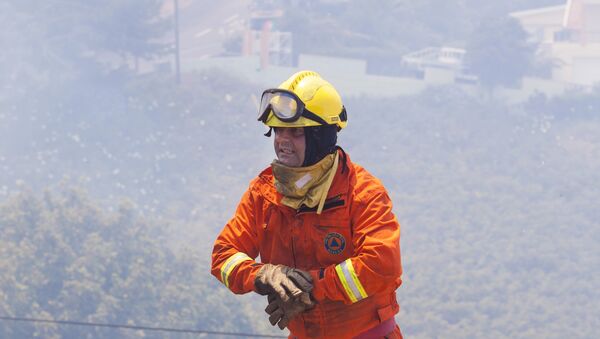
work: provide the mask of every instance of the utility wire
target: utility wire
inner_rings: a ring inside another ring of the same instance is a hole
[[[184,329],[161,327],[152,327],[105,323],[99,323],[63,320],[54,320],[34,318],[16,317],[0,316],[0,320],[9,321],[44,323],[49,323],[63,325],[83,326],[94,327],[105,327],[110,328],[155,331],[201,334],[215,334],[229,336],[247,337],[270,338],[287,338],[287,336],[271,335],[266,334],[244,333],[200,330],[194,329]]]

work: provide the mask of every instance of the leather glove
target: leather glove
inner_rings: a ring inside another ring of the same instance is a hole
[[[264,264],[257,274],[254,283],[257,293],[264,295],[276,294],[283,302],[288,302],[290,298],[295,299],[304,293],[309,294],[301,299],[305,301],[308,299],[310,302],[310,293],[313,287],[312,278],[308,272],[292,268],[282,265]]]
[[[290,294],[287,298],[281,298],[278,293],[269,293],[268,300],[269,304],[265,310],[269,315],[269,320],[273,327],[276,323],[280,329],[284,329],[293,318],[298,314],[308,309],[312,308],[315,304],[311,299],[310,294],[313,288],[313,282],[310,273],[299,269],[291,268],[284,266],[284,270],[288,279],[292,281],[295,286],[301,290],[301,293]]]
[[[288,299],[288,301],[284,301],[275,294],[270,294],[268,297],[269,304],[265,310],[265,312],[269,314],[269,320],[273,327],[276,323],[281,330],[288,326],[289,322],[299,314],[312,307],[316,304],[310,299],[310,293],[304,292],[296,297]]]

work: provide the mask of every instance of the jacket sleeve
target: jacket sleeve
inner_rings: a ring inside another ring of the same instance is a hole
[[[212,258],[211,273],[228,288],[236,294],[242,294],[255,290],[254,281],[256,274],[263,265],[253,261],[259,254],[254,212],[254,202],[250,190],[246,191],[237,207],[235,214],[225,226],[215,241],[212,254]]]
[[[382,187],[366,194],[364,198],[357,201],[353,207],[351,218],[353,227],[353,240],[355,251],[353,256],[338,264],[329,266],[323,269],[310,272],[314,282],[313,297],[318,301],[326,299],[342,301],[348,304],[356,302],[375,294],[385,291],[394,291],[401,283],[401,276],[402,272],[399,241],[400,233],[400,227],[392,211],[392,204],[386,190]]]

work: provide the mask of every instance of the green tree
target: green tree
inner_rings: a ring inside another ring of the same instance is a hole
[[[207,273],[208,259],[191,250],[173,251],[166,246],[166,226],[162,223],[151,223],[139,217],[134,206],[124,201],[116,213],[106,213],[77,188],[47,193],[41,198],[26,192],[0,204],[0,309],[2,316],[8,316],[79,321],[239,332],[254,332],[253,317],[244,315],[244,310],[234,307],[240,302]],[[135,331],[121,329],[117,336],[114,329],[23,323],[0,321],[0,336],[12,338],[27,338],[39,335],[50,338],[116,337],[131,338],[141,335]],[[166,332],[159,337],[170,337]]]
[[[18,86],[34,90],[51,85],[55,86],[63,80],[74,80],[99,75],[119,67],[125,69],[130,68],[137,58],[150,59],[167,52],[167,45],[163,42],[159,42],[169,30],[168,23],[158,15],[162,1],[156,0],[94,1],[54,0],[39,2],[26,0],[24,1],[3,1],[0,5],[0,45],[4,47],[4,51],[0,57],[0,66],[6,86],[10,88]]]
[[[467,44],[467,50],[466,63],[469,70],[479,77],[480,83],[487,88],[492,88],[498,86],[514,86],[529,71],[532,64],[536,46],[528,42],[527,34],[515,19],[508,17],[502,18],[492,18],[482,21],[473,33]]]

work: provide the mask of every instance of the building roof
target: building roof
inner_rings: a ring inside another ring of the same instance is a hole
[[[563,26],[570,28],[578,29],[582,28],[583,24],[583,1],[579,0],[567,0],[566,10],[565,10],[563,22]]]
[[[536,15],[549,13],[552,12],[564,12],[566,7],[566,5],[556,5],[558,6],[553,6],[537,8],[527,10],[512,12],[511,11],[510,16],[519,18]]]

